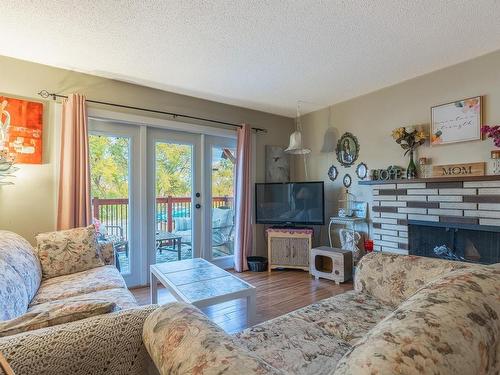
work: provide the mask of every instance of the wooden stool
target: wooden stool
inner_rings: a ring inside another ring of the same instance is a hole
[[[337,284],[350,280],[352,277],[353,264],[352,257],[352,251],[328,247],[326,246],[322,246],[311,250],[310,269],[310,274],[316,277],[316,279],[323,278],[335,281]]]

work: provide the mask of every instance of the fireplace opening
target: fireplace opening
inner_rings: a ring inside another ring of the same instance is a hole
[[[500,262],[500,227],[492,226],[468,225],[414,221],[408,221],[409,254],[414,255],[446,259],[485,264],[491,264]]]

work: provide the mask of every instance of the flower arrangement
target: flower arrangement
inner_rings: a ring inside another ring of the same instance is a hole
[[[488,138],[492,138],[495,146],[500,148],[500,125],[496,125],[492,126],[485,125],[481,127],[481,131],[483,135],[487,136]]]
[[[11,185],[14,183],[7,181],[7,177],[12,177],[12,173],[17,172],[18,168],[14,166],[15,154],[9,153],[7,149],[2,149],[0,152],[0,185]]]
[[[411,152],[415,150],[424,143],[427,137],[426,133],[422,130],[419,130],[414,127],[400,127],[392,130],[392,137],[405,151],[404,156]]]

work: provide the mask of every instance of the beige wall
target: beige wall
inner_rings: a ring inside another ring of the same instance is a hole
[[[132,84],[69,71],[0,56],[0,70],[2,77],[0,84],[0,95],[26,98],[41,101],[36,93],[43,89],[62,94],[77,92],[86,94],[89,99],[100,100],[187,114],[238,123],[245,122],[268,130],[267,134],[260,133],[257,137],[257,181],[264,181],[264,152],[266,144],[283,145],[288,144],[288,136],[293,127],[293,120],[289,118],[162,91]],[[45,105],[43,165],[22,165],[17,177],[15,186],[0,187],[0,228],[15,231],[32,241],[36,233],[55,229],[56,190],[55,186],[57,147],[57,126],[58,116],[54,113],[56,107],[52,101],[44,101]],[[259,226],[257,236],[257,248],[260,254],[265,252],[262,227]],[[144,112],[127,111],[131,113],[144,115]]]
[[[325,180],[326,186],[327,215],[333,215],[336,211],[344,174],[349,173],[353,179],[352,192],[361,200],[370,200],[369,188],[358,186],[355,171],[355,165],[363,160],[370,168],[385,168],[391,165],[407,166],[408,160],[403,155],[403,150],[391,139],[391,130],[397,127],[415,124],[430,123],[430,106],[477,95],[484,95],[484,123],[500,123],[500,51],[410,80],[382,90],[347,101],[309,114],[303,117],[304,139],[305,145],[313,150],[308,158],[309,180]],[[434,164],[441,164],[465,162],[488,161],[490,151],[493,147],[491,140],[486,140],[431,147],[425,145],[418,150],[418,156],[427,156],[432,158]],[[347,131],[357,136],[360,144],[360,156],[352,168],[343,168],[336,160],[334,151],[338,137]],[[333,163],[339,170],[339,178],[334,182],[328,181],[327,170]],[[303,179],[304,174],[302,165],[296,164],[296,176]],[[323,230],[323,242],[326,238],[326,230]]]

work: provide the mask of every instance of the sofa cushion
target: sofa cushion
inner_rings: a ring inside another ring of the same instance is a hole
[[[86,227],[53,232],[43,233],[36,236],[38,255],[42,268],[42,274],[43,278],[50,278],[82,271],[105,265],[98,252],[96,231],[94,225]]]
[[[126,288],[125,282],[119,271],[113,266],[102,266],[104,267],[93,268],[89,270],[43,280],[39,290],[31,302],[30,306],[51,301],[58,300],[74,296],[93,292],[103,290],[118,288]]]
[[[351,348],[350,344],[336,336],[331,330],[324,327],[299,315],[291,313],[260,324],[235,335],[235,339],[238,344],[264,360],[272,366],[290,374],[313,374],[317,375],[330,374],[345,353]]]
[[[35,250],[28,241],[19,235],[12,232],[0,230],[0,258],[12,267],[20,276],[25,286],[28,297],[30,301],[36,293],[40,285],[41,279],[41,266]]]
[[[327,331],[331,334],[338,337],[343,340],[353,344],[366,334],[373,327],[392,312],[393,308],[384,304],[370,295],[353,291],[349,291],[323,300],[290,313],[289,316],[296,317],[306,321],[314,323]]]
[[[0,320],[9,320],[17,317],[23,314],[27,311],[29,300],[25,285],[21,277],[18,272],[4,260],[0,258]]]
[[[25,332],[75,321],[102,314],[112,312],[116,307],[114,303],[105,301],[86,299],[87,300],[61,301],[57,301],[35,306],[31,308],[23,315],[14,319],[0,323],[0,337],[3,337]]]
[[[452,271],[443,277],[431,282],[399,306],[394,312],[368,332],[340,362],[335,373],[336,375],[359,374],[415,374],[419,373],[448,375],[457,374],[498,374],[500,369],[497,352],[500,339],[500,268],[483,267]]]
[[[470,263],[443,260],[432,258],[375,252],[373,252],[364,256],[359,263],[355,276],[354,288],[358,291],[370,294],[382,302],[395,307],[408,298],[429,282],[446,274],[453,270],[476,267]]]
[[[112,289],[108,289],[77,295],[63,299],[51,301],[40,304],[34,305],[28,308],[28,313],[34,309],[49,309],[53,306],[62,305],[66,303],[70,304],[76,302],[82,303],[89,302],[109,302],[115,305],[114,311],[123,310],[139,306],[138,305],[135,298],[131,292],[127,289],[121,288],[116,288]]]

